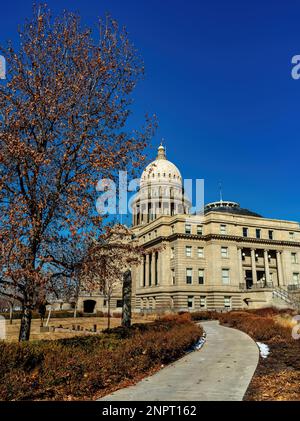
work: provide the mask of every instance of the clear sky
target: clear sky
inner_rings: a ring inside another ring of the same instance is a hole
[[[222,181],[224,199],[240,202],[242,207],[247,207],[267,217],[282,218],[300,221],[299,155],[300,119],[300,80],[291,79],[291,56],[300,53],[300,2],[295,0],[284,1],[272,0],[206,0],[49,0],[48,5],[56,12],[64,8],[78,11],[86,24],[91,25],[107,11],[129,30],[130,37],[144,59],[146,70],[145,79],[140,82],[134,96],[135,100],[130,125],[139,125],[145,113],[158,114],[159,128],[152,144],[157,147],[161,138],[165,138],[168,158],[178,166],[184,178],[205,178],[205,202],[217,200],[219,196],[218,183]],[[31,14],[31,0],[1,1],[0,12],[0,42],[15,38],[17,25]]]

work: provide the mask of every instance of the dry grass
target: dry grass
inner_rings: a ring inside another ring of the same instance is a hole
[[[78,318],[60,318],[50,320],[49,327],[54,327],[58,328],[61,324],[65,328],[72,328],[72,325],[80,326],[84,329],[92,329],[95,324],[97,325],[97,330],[104,330],[107,326],[107,319],[103,317],[82,317]],[[47,339],[51,340],[56,339],[68,338],[87,334],[83,331],[74,332],[62,331],[58,330],[54,332],[40,332],[40,319],[33,319],[32,324],[30,340],[32,341],[36,340]],[[13,324],[11,326],[8,320],[6,320],[6,333],[8,342],[13,342],[18,340],[20,324],[20,320],[13,320]],[[111,318],[111,327],[116,327],[121,325],[121,318]],[[149,322],[148,318],[144,317],[133,318],[133,323],[145,323]]]
[[[163,365],[168,364],[184,355],[186,351],[197,341],[202,334],[202,328],[191,322],[189,315],[184,315],[163,318],[151,323],[137,324],[128,329],[118,327],[100,335],[92,335],[49,341],[39,341],[23,343],[5,343],[0,341],[0,400],[69,400],[84,399],[88,400],[103,396],[117,389],[134,383],[143,377],[157,370]]]
[[[292,330],[294,323],[292,320],[292,313],[288,312],[277,312],[272,309],[268,312],[266,308],[263,312],[232,312],[219,316],[220,322],[229,326],[242,330],[251,336],[254,340],[263,342],[269,346],[270,354],[266,359],[260,358],[258,366],[247,391],[244,399],[253,401],[276,400],[300,400],[300,390],[299,386],[300,382],[300,341],[292,338]]]

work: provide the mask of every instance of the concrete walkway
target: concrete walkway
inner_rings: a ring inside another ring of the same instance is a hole
[[[144,400],[151,401],[207,401],[214,400],[237,401],[242,400],[258,363],[259,355],[258,347],[250,337],[241,331],[221,326],[215,321],[201,322],[207,334],[207,341],[201,350],[190,353],[181,359],[161,370],[152,376],[144,379],[135,385],[115,392],[102,398],[101,400],[112,401],[129,401],[133,400],[140,401]]]

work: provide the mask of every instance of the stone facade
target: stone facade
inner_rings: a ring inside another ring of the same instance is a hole
[[[300,228],[298,223],[264,218],[253,216],[233,214],[216,210],[207,212],[201,220],[195,215],[162,216],[147,224],[135,227],[134,231],[148,252],[144,264],[133,271],[136,284],[136,296],[137,308],[144,310],[162,310],[171,309],[175,311],[183,310],[256,308],[273,305],[291,307],[291,296],[300,286]]]
[[[141,177],[140,190],[133,201],[133,222],[132,231],[146,252],[143,263],[138,267],[132,268],[133,280],[133,310],[147,312],[216,310],[225,311],[230,309],[257,308],[273,305],[280,307],[294,307],[298,305],[300,285],[300,225],[296,222],[264,218],[254,212],[241,208],[238,203],[222,200],[206,205],[202,215],[190,214],[190,202],[183,191],[181,174],[176,166],[166,159],[164,147],[160,145],[156,160],[146,167]],[[94,310],[105,310],[105,298],[97,295]],[[120,290],[112,302],[112,309],[121,303]],[[85,300],[92,299],[86,296],[79,299],[79,307],[83,309]]]

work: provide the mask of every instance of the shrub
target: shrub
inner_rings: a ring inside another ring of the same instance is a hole
[[[0,387],[0,400],[17,400],[50,399],[61,400],[66,398],[79,399],[86,397],[90,399],[97,393],[102,395],[115,388],[125,382],[129,383],[152,370],[162,364],[166,364],[183,355],[188,348],[198,340],[202,333],[201,328],[192,323],[185,315],[171,318],[162,318],[156,322],[140,325],[133,325],[130,329],[116,328],[101,335],[85,336],[49,341],[41,341],[20,344],[14,343],[8,344],[0,343],[1,360],[0,365],[1,382]]]
[[[256,313],[244,312],[234,312],[224,313],[219,316],[219,319],[222,324],[226,324],[231,327],[239,329],[250,335],[252,337],[257,341],[267,341],[276,342],[284,340],[289,342],[291,339],[291,330],[277,323],[275,319],[269,316],[265,317],[261,316]],[[264,314],[271,314],[269,311]]]

